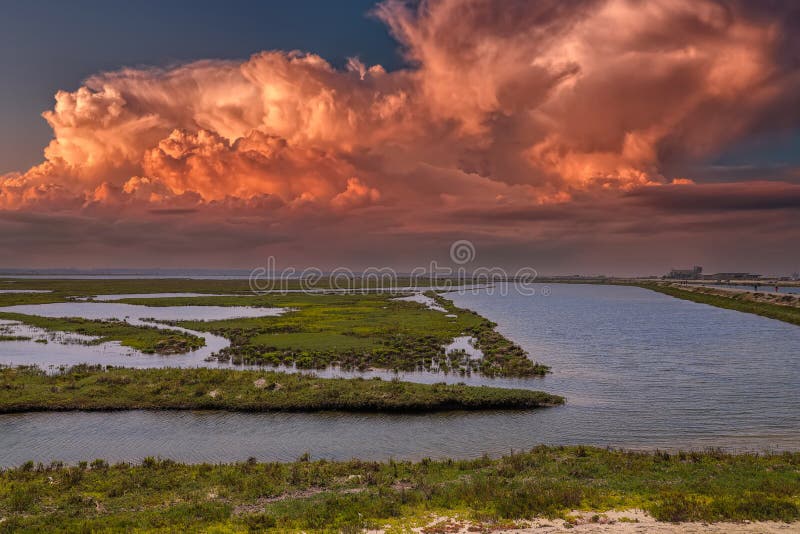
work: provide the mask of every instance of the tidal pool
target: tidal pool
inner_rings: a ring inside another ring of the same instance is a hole
[[[452,342],[445,346],[445,350],[447,354],[450,354],[457,351],[462,351],[474,359],[479,359],[483,357],[482,351],[475,346],[476,339],[471,336],[459,336],[454,338]]]

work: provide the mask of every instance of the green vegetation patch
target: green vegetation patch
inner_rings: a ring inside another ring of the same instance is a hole
[[[150,354],[177,354],[195,350],[205,345],[203,338],[173,330],[142,326],[133,326],[124,321],[110,320],[91,320],[79,318],[52,318],[14,313],[0,312],[0,319],[12,320],[49,331],[67,332],[96,337],[96,339],[84,342],[89,346],[111,341],[118,341],[123,345]]]
[[[320,369],[335,365],[347,370],[388,369],[396,371],[437,371],[457,373],[466,376],[476,372],[488,376],[534,376],[546,374],[550,368],[531,360],[522,348],[496,332],[494,323],[469,310],[457,308],[448,300],[432,293],[428,293],[446,312],[432,310],[419,303],[397,300],[398,294],[374,293],[316,295],[300,294],[267,295],[256,297],[203,297],[196,299],[158,299],[157,305],[240,305],[287,308],[291,311],[279,316],[215,321],[183,321],[168,323],[193,330],[210,332],[230,339],[232,345],[217,356],[223,362],[295,366],[302,369]],[[474,358],[465,353],[447,354],[444,347],[460,335],[473,336],[484,358]],[[142,299],[125,301],[137,304],[148,304]]]
[[[441,410],[526,409],[563,404],[564,398],[537,391],[460,385],[423,384],[375,379],[324,379],[302,374],[198,368],[184,369],[145,369],[105,368],[97,366],[77,366],[57,374],[48,374],[35,367],[0,367],[0,413],[64,410],[187,409],[216,409],[236,411],[313,411],[328,410],[370,412],[425,412]]]
[[[29,341],[32,339],[31,338],[27,336],[5,335],[0,335],[0,342],[7,341],[7,342],[14,341]]]
[[[422,461],[418,462],[310,461],[307,457],[292,463],[259,463],[254,460],[230,465],[184,465],[148,457],[141,465],[118,464],[111,466],[101,460],[74,466],[26,464],[0,473],[0,531],[12,532],[130,530],[244,532],[300,530],[333,532],[416,524],[433,516],[461,516],[488,524],[539,517],[566,517],[572,509],[602,511],[642,508],[663,522],[765,520],[794,521],[800,519],[800,453],[731,455],[713,451],[702,453],[636,453],[581,447],[538,447],[530,451],[493,459]]]
[[[376,340],[369,337],[359,337],[355,335],[348,335],[331,332],[298,332],[296,333],[262,334],[251,338],[249,343],[259,346],[268,346],[278,349],[294,349],[302,351],[313,351],[355,349],[367,349],[375,346]]]

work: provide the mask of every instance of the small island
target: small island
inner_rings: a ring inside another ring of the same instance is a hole
[[[223,410],[245,412],[283,411],[300,412],[322,411],[415,413],[454,410],[527,409],[556,406],[564,403],[564,398],[539,391],[476,386],[416,383],[376,379],[335,379],[319,378],[305,374],[199,368],[183,369],[170,368],[132,369],[82,365],[50,375],[36,367],[0,367],[0,414],[38,411],[109,410]]]

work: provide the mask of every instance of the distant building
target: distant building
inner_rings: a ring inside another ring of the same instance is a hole
[[[796,272],[793,272],[791,276],[792,280],[796,280],[794,281],[800,280],[800,273]]]
[[[670,271],[664,278],[670,279],[687,280],[696,280],[702,278],[702,270],[703,270],[701,266],[695,266],[691,269],[671,269]]]

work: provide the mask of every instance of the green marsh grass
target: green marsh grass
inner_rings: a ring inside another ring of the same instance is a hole
[[[397,381],[354,379],[324,379],[302,374],[198,368],[178,369],[144,369],[110,368],[82,365],[49,375],[37,367],[0,367],[0,413],[39,411],[161,409],[180,410],[204,409],[238,411],[319,411],[326,410],[364,412],[427,412],[448,410],[525,409],[559,405],[565,401],[562,397],[537,391],[476,386],[436,384],[431,385]]]
[[[800,517],[800,453],[730,455],[718,451],[679,453],[614,451],[587,447],[541,447],[495,459],[368,462],[356,460],[335,462],[305,458],[292,463],[259,463],[255,460],[229,465],[185,465],[149,457],[139,465],[84,462],[76,466],[26,464],[0,473],[0,531],[12,532],[132,530],[242,532],[281,531],[354,531],[386,525],[409,526],[435,514],[446,517],[456,515],[485,522],[566,516],[575,509],[599,512],[640,508],[662,521],[729,521],[762,520],[797,521]]]
[[[305,369],[319,369],[335,365],[347,370],[366,370],[373,367],[401,371],[445,371],[463,374],[479,373],[488,376],[540,376],[548,373],[549,368],[530,359],[523,349],[497,332],[494,323],[469,310],[457,308],[447,299],[429,293],[447,313],[429,309],[419,303],[396,300],[397,294],[372,293],[315,295],[294,294],[253,297],[206,297],[195,299],[195,304],[240,305],[289,308],[289,312],[279,316],[217,321],[183,321],[168,323],[193,330],[210,332],[230,339],[233,345],[218,355],[221,360],[235,363],[287,365]],[[455,359],[446,354],[444,346],[460,335],[473,335],[484,354],[484,358],[470,358],[465,354],[457,354]],[[190,299],[159,299],[159,305],[186,305]],[[144,300],[131,300],[130,303],[144,304]]]

